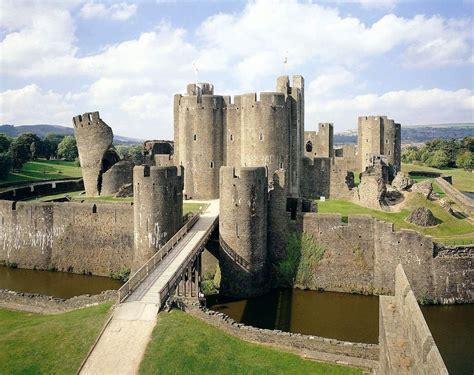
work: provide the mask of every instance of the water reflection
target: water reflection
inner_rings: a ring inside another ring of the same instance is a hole
[[[260,328],[277,329],[292,332],[327,337],[355,342],[378,343],[378,297],[326,292],[308,291],[287,289],[285,290],[276,290],[263,296],[244,300],[230,300],[218,296],[208,297],[208,304],[212,309],[223,312],[237,321]]]
[[[0,289],[8,289],[20,292],[36,293],[63,298],[69,298],[84,294],[97,294],[105,290],[114,290],[120,288],[121,284],[119,281],[104,277],[80,275],[76,274],[59,272],[53,272],[23,269],[16,269],[0,266]]]
[[[214,310],[223,312],[239,322],[261,328],[276,329],[292,332],[338,339],[355,342],[378,343],[378,297],[356,295],[340,293],[294,290],[286,290],[277,290],[260,297],[241,300],[231,300],[217,296],[211,296],[207,298],[208,306]],[[422,311],[442,356],[451,375],[455,374],[474,374],[474,304],[466,305],[440,306],[422,306]]]

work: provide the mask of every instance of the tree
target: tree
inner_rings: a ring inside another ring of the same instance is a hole
[[[427,161],[428,166],[430,166],[436,168],[446,168],[449,166],[450,160],[449,155],[444,151],[440,149],[434,152],[434,153]]]
[[[143,151],[143,146],[141,145],[117,145],[115,148],[120,157],[123,159],[131,161],[136,165],[140,165],[143,164],[144,160]]]
[[[4,133],[0,133],[0,153],[5,153],[9,151],[9,148],[12,141],[12,139],[5,134]]]
[[[16,138],[16,142],[23,147],[24,147],[28,155],[28,160],[35,159],[41,153],[42,149],[42,142],[40,138],[36,134],[30,133],[24,133]],[[35,151],[33,156],[32,151]],[[33,142],[35,145],[32,147]]]
[[[41,156],[47,159],[56,158],[57,156],[58,147],[59,143],[63,140],[64,136],[64,135],[52,133],[48,133],[43,140],[43,152]]]
[[[11,143],[10,148],[10,153],[12,165],[12,169],[19,170],[30,158],[30,154],[29,145],[25,148],[25,143],[17,138]]]
[[[474,169],[474,153],[469,151],[465,151],[457,157],[456,161],[456,165],[458,168],[462,168],[466,170],[470,170]]]
[[[65,136],[62,140],[58,145],[58,157],[62,158],[66,160],[71,161],[75,160],[78,156],[78,152],[77,147],[76,140],[74,136]]]
[[[4,153],[0,153],[0,178],[5,178],[11,170],[12,166],[12,159],[9,152],[2,152]]]
[[[402,161],[406,163],[412,163],[415,161],[419,160],[420,156],[420,153],[417,147],[411,146],[410,146],[405,149],[404,150],[401,157]]]

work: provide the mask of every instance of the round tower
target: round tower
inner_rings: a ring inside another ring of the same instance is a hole
[[[223,164],[223,115],[224,101],[222,96],[213,95],[213,86],[206,83],[188,85],[186,96],[181,96],[175,99],[176,112],[179,117],[175,126],[177,130],[176,138],[178,146],[177,164],[184,166],[185,171],[184,192],[186,198],[201,199],[214,199],[219,197],[219,169]]]
[[[142,265],[163,245],[174,235],[181,226],[183,221],[182,204],[183,198],[182,191],[183,187],[182,174],[182,167],[171,166],[167,167],[149,166],[144,165],[134,167],[133,172],[134,204],[134,245],[133,270],[137,269]]]
[[[220,291],[221,294],[234,297],[248,297],[265,293],[269,288],[269,284],[267,268],[267,207],[268,195],[266,167],[244,167],[237,169],[230,167],[222,167],[220,171],[220,212],[219,223],[220,245],[220,261],[222,276]]]
[[[288,119],[288,112],[284,93],[264,92],[260,94],[260,100],[258,101],[255,93],[242,95],[241,98],[241,167],[249,167],[266,166],[268,170],[269,183],[272,179],[273,173],[279,169],[289,170],[290,140],[290,123]]]

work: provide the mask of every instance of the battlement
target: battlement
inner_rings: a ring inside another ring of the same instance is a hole
[[[250,107],[261,105],[265,105],[275,107],[285,107],[285,96],[283,93],[275,92],[260,92],[259,95],[259,100],[257,100],[257,93],[250,93],[244,94],[240,96],[241,100],[241,106],[245,108]]]
[[[268,173],[268,169],[265,167],[245,167],[237,168],[229,166],[223,166],[220,170],[220,174],[222,179],[232,179],[249,181],[253,180],[257,180],[261,179],[261,181],[266,183]]]
[[[214,85],[209,83],[191,83],[187,85],[187,95],[192,96],[209,95],[213,95],[214,91]]]
[[[198,96],[178,96],[178,103],[179,107],[183,110],[196,109],[211,109],[218,110],[224,108],[224,101],[222,96],[218,95],[202,95]]]
[[[133,177],[134,181],[143,181],[148,178],[162,182],[163,180],[176,178],[177,177],[181,177],[183,174],[183,167],[169,166],[155,166],[142,165],[138,166],[135,166],[133,170]]]
[[[96,112],[87,112],[81,115],[74,116],[73,119],[73,124],[75,128],[93,125],[94,124],[98,125],[100,122],[104,122],[100,119],[99,111],[94,111]]]

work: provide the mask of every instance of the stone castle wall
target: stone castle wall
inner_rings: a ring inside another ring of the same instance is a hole
[[[79,156],[86,194],[89,196],[96,196],[100,194],[102,182],[102,173],[111,167],[119,159],[115,152],[107,155],[112,145],[113,139],[112,129],[100,118],[99,112],[91,112],[73,117],[73,123],[76,137]]]
[[[66,202],[60,203],[41,203],[0,201],[0,260],[18,264],[20,268],[40,269],[57,268],[58,270],[79,273],[91,273],[96,275],[107,276],[112,272],[116,272],[131,267],[133,248],[133,209],[131,205],[117,203],[109,204],[73,203]]]
[[[268,168],[269,184],[275,170],[285,169],[289,175],[288,186],[289,195],[299,196],[299,190],[304,120],[304,84],[301,76],[293,76],[293,87],[289,87],[289,78],[285,76],[278,79],[276,92],[253,93],[235,96],[233,100],[228,96],[213,95],[213,87],[209,84],[194,84],[188,85],[187,95],[175,95],[174,101],[175,129],[175,164],[185,166],[185,198],[204,199],[219,198],[219,170],[220,166],[245,167],[257,167],[264,166]]]
[[[304,155],[312,160],[315,157],[334,157],[333,138],[334,128],[332,123],[320,123],[318,126],[318,131],[305,131],[304,134],[305,141],[304,150]]]
[[[269,289],[267,267],[267,216],[268,208],[267,204],[268,198],[266,169],[262,167],[243,167],[237,170],[232,167],[222,167],[220,175],[220,186],[221,190],[219,224],[220,246],[220,263],[222,274],[220,290],[222,294],[236,297],[241,296],[250,296],[262,294]]]
[[[182,225],[183,221],[182,207],[183,203],[183,167],[172,167],[147,166],[135,166],[133,171],[134,205],[134,219],[135,245],[132,269],[136,270],[143,264],[163,245],[177,232]]]
[[[449,374],[418,304],[416,298],[402,266],[398,264],[395,275],[395,289],[393,297],[385,296],[380,296],[379,313],[379,334],[380,356],[378,373],[385,374],[409,374],[413,373],[430,375],[435,374]]]
[[[303,231],[311,235],[325,250],[324,256],[318,265],[310,285],[302,286],[312,289],[322,289],[331,291],[376,294],[393,294],[395,282],[394,278],[396,265],[402,264],[414,290],[417,297],[426,301],[435,301],[443,303],[466,302],[474,301],[473,287],[474,275],[472,264],[474,253],[474,248],[449,248],[433,243],[432,238],[410,230],[394,231],[393,224],[382,222],[365,215],[350,215],[346,224],[339,214],[327,214],[305,213],[303,217]]]

